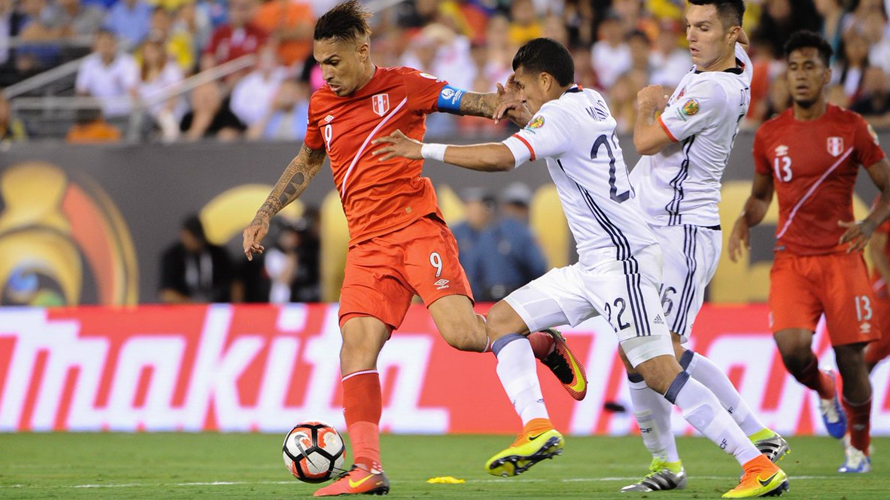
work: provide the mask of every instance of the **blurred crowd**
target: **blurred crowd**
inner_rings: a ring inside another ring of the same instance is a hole
[[[71,47],[86,43],[92,50],[77,73],[75,93],[97,98],[97,107],[80,112],[67,138],[72,141],[120,140],[121,131],[108,120],[130,115],[135,102],[149,117],[139,135],[145,139],[170,141],[207,139],[300,140],[305,132],[309,95],[324,83],[311,55],[314,21],[337,0],[0,0],[0,85],[7,85],[56,65],[70,57]],[[373,19],[372,58],[380,66],[408,65],[438,76],[455,86],[484,93],[508,78],[515,49],[530,39],[545,36],[562,41],[574,54],[577,83],[600,90],[607,96],[622,133],[632,130],[636,92],[651,82],[671,89],[692,66],[685,42],[684,0],[409,0],[377,12]],[[743,127],[752,128],[790,106],[788,90],[783,78],[782,46],[789,35],[800,28],[821,32],[835,48],[830,101],[862,113],[876,127],[890,127],[890,0],[749,0],[744,25],[752,40],[751,55],[754,66],[751,108]],[[429,134],[503,135],[508,124],[437,114],[428,119]],[[174,96],[169,89],[198,72],[225,64],[247,54],[256,55],[253,66]],[[8,141],[34,134],[0,100],[0,135]]]
[[[216,246],[208,240],[200,216],[192,215],[182,221],[176,241],[166,248],[161,258],[158,300],[163,303],[205,303],[216,302],[261,303],[318,302],[322,300],[321,265],[322,260],[320,214],[313,206],[304,210],[301,217],[294,219],[281,215],[274,218],[265,241],[266,250],[248,261],[241,252],[231,254],[229,246]],[[544,274],[549,269],[547,260],[530,225],[530,211],[533,195],[528,185],[514,181],[498,193],[482,188],[468,188],[461,193],[464,210],[464,219],[451,226],[460,250],[459,258],[472,286],[473,295],[477,301],[496,301]]]

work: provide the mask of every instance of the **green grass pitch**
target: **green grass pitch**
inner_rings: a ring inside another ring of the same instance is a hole
[[[0,499],[205,499],[238,498],[286,499],[310,497],[318,486],[297,482],[283,466],[280,449],[283,436],[266,434],[167,433],[155,434],[78,433],[24,434],[0,434]],[[497,478],[484,473],[483,464],[488,457],[511,443],[511,436],[419,436],[387,435],[382,439],[383,456],[392,487],[389,498],[464,499],[625,499],[642,498],[689,499],[717,498],[736,484],[740,470],[732,458],[701,438],[679,438],[679,447],[690,479],[687,490],[644,494],[619,494],[615,491],[644,472],[649,460],[638,437],[568,437],[564,455],[537,465],[524,475],[512,478]],[[841,475],[835,472],[842,460],[842,444],[829,438],[802,437],[789,439],[793,451],[781,464],[791,478],[791,489],[784,498],[803,499],[890,500],[890,463],[885,454],[890,448],[890,438],[874,439],[873,473],[865,475]],[[427,484],[426,479],[436,476],[452,476],[467,480],[464,484]]]

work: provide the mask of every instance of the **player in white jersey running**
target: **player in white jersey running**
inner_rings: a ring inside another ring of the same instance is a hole
[[[711,391],[683,371],[674,355],[658,292],[661,280],[661,251],[631,187],[616,133],[616,122],[600,93],[573,85],[574,68],[571,55],[559,42],[540,37],[525,44],[513,59],[513,81],[524,104],[533,116],[523,130],[502,142],[467,146],[419,143],[398,132],[375,142],[390,144],[374,152],[385,159],[395,155],[413,159],[435,159],[473,170],[486,171],[508,171],[536,158],[544,158],[561,200],[580,258],[578,263],[548,272],[494,305],[488,316],[489,335],[498,354],[498,369],[515,362],[502,354],[527,332],[564,324],[576,325],[597,314],[604,316],[614,329],[630,365],[643,376],[647,384],[680,409],[689,423],[740,462],[745,470],[739,485],[723,497],[742,498],[781,493],[788,488],[787,476],[749,441]]]
[[[703,304],[705,289],[716,271],[722,245],[718,205],[722,178],[740,122],[749,107],[752,65],[745,51],[748,41],[741,24],[745,8],[743,0],[690,0],[686,14],[687,36],[694,65],[668,99],[660,85],[649,86],[638,93],[638,115],[634,130],[634,144],[642,157],[629,178],[639,193],[646,220],[663,250],[662,304],[677,356],[683,369],[713,392],[741,429],[761,451],[774,461],[781,459],[790,449],[781,436],[764,426],[752,412],[724,372],[707,358],[681,346],[688,341],[694,320]],[[638,482],[624,487],[622,491],[646,492],[686,487],[686,477],[670,425],[672,408],[660,395],[649,389],[638,371],[628,370],[630,391],[636,417],[644,443],[653,456],[649,473]]]

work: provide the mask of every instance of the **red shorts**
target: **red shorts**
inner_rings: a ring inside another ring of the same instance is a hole
[[[447,225],[436,216],[432,215],[419,219],[405,228],[353,245],[347,252],[344,281],[341,291],[339,317],[341,325],[352,316],[371,316],[380,320],[392,329],[399,328],[416,293],[428,306],[445,295],[464,295],[472,299],[472,292],[466,275],[459,261],[456,240]]]
[[[874,341],[880,337],[880,326],[875,310],[875,301],[866,266],[861,253],[839,253],[809,256],[799,256],[777,251],[770,276],[769,310],[772,333],[791,328],[815,331],[820,316],[824,313],[832,346]]]
[[[878,328],[882,334],[881,338],[869,344],[865,352],[865,359],[868,364],[876,364],[890,355],[890,298],[877,296],[875,302],[874,313],[876,317]]]

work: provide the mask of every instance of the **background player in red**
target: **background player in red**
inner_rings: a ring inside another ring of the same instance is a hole
[[[472,295],[464,272],[459,263],[457,245],[440,212],[431,181],[421,176],[423,162],[396,159],[380,162],[372,156],[372,140],[400,129],[412,138],[423,139],[426,114],[437,111],[492,118],[502,98],[515,98],[500,88],[498,93],[476,94],[457,89],[431,75],[403,67],[383,68],[374,65],[370,57],[368,15],[355,0],[337,5],[319,19],[315,27],[313,51],[327,85],[311,96],[307,132],[303,146],[243,234],[243,248],[248,258],[263,251],[261,241],[268,230],[270,218],[303,192],[328,156],[349,227],[350,239],[340,303],[339,320],[343,342],[340,354],[345,417],[355,464],[348,474],[316,492],[316,496],[389,492],[389,483],[380,465],[379,422],[382,410],[380,379],[375,367],[378,355],[392,331],[399,327],[416,292],[423,299],[445,341],[459,350],[482,352],[489,349],[484,319],[473,311]],[[587,391],[583,370],[555,331],[533,333],[526,342],[526,352],[545,361],[574,398],[582,398]],[[524,402],[532,406],[541,399],[537,376],[515,378],[511,383],[523,385]],[[553,430],[545,413],[529,422]],[[514,405],[518,414],[528,413],[522,405]]]
[[[776,191],[780,211],[769,297],[771,327],[786,368],[801,383],[819,393],[823,418],[830,434],[840,440],[846,431],[845,409],[850,421],[851,445],[846,447],[846,460],[839,472],[868,472],[871,464],[868,454],[871,401],[871,387],[862,353],[867,343],[880,338],[873,297],[862,252],[875,229],[890,215],[890,166],[873,132],[860,115],[827,103],[824,90],[831,77],[830,62],[832,47],[819,35],[804,31],[793,34],[785,47],[788,82],[794,107],[759,127],[754,142],[755,175],[751,194],[729,240],[730,259],[737,262],[743,245],[749,249],[750,227],[761,222]],[[843,408],[839,407],[833,373],[820,371],[810,343],[820,315],[824,313],[843,383]],[[865,167],[874,184],[881,190],[881,197],[865,220],[855,222],[852,209],[853,188],[860,164]]]
[[[880,361],[890,356],[890,290],[887,289],[890,282],[890,236],[890,219],[879,226],[873,234],[868,246],[868,250],[873,265],[872,276],[872,283],[875,301],[873,309],[877,324],[882,335],[881,339],[868,344],[865,351],[865,361],[869,374]]]

